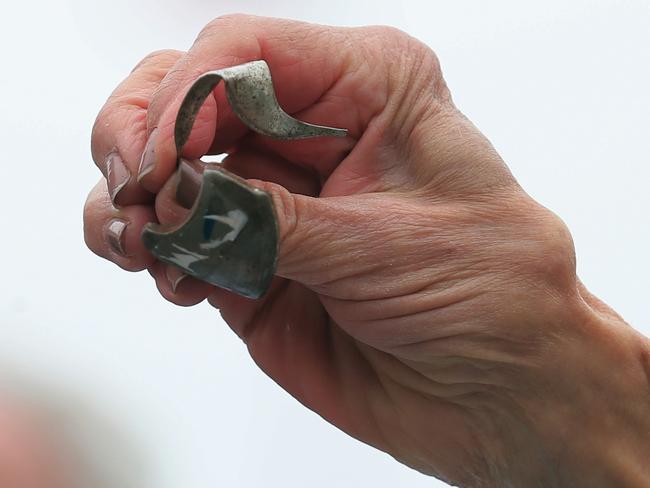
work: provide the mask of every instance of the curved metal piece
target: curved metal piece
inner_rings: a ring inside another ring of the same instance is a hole
[[[158,259],[181,268],[186,274],[250,298],[260,298],[269,287],[275,271],[277,256],[278,229],[270,196],[266,192],[252,187],[242,179],[222,169],[216,167],[205,169],[199,194],[186,221],[174,227],[166,227],[155,224],[145,226],[142,237],[145,245]]]
[[[278,248],[278,227],[275,213],[270,195],[216,165],[200,164],[179,159],[177,201],[187,208],[198,193],[186,221],[173,227],[147,223],[141,236],[145,245],[159,260],[176,266],[191,276],[250,298],[259,298],[266,292],[275,273]],[[277,102],[268,65],[263,61],[255,61],[242,65],[206,73],[198,78],[187,93],[177,115],[175,129],[175,142],[179,158],[190,135],[194,121],[202,104],[219,82],[224,81],[227,97],[233,111],[248,127],[261,134],[280,139],[298,139],[322,136],[346,136],[347,130],[320,126],[299,121],[286,114]],[[202,178],[196,170],[197,166],[203,169]]]
[[[345,137],[348,130],[315,125],[300,121],[288,115],[280,106],[276,98],[270,71],[266,61],[260,60],[232,67],[205,73],[196,80],[188,92],[182,103],[177,116],[175,131],[176,148],[179,155],[190,134],[196,116],[204,101],[221,80],[224,81],[227,98],[233,111],[243,123],[257,132],[270,137],[281,139],[299,139],[323,136]]]

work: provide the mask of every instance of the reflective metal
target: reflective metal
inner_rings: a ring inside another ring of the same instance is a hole
[[[278,228],[272,200],[269,194],[250,185],[244,180],[213,164],[205,164],[198,194],[192,205],[190,215],[186,221],[171,228],[151,223],[144,227],[142,238],[145,245],[159,260],[175,265],[191,276],[250,298],[259,298],[266,292],[275,273],[278,248]],[[224,80],[226,96],[234,113],[251,129],[266,136],[282,139],[299,139],[323,136],[344,137],[347,130],[309,124],[295,119],[282,110],[276,98],[269,68],[265,61],[254,61],[249,63],[206,73],[196,80],[185,97],[177,115],[175,129],[175,142],[179,158],[190,135],[195,118],[202,104],[220,81]],[[179,159],[181,178],[176,197],[182,205],[188,207],[196,185],[197,173],[187,169],[195,164]]]

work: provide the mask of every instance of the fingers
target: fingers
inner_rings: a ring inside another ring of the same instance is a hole
[[[358,270],[367,259],[363,254],[374,242],[369,243],[368,226],[365,220],[373,215],[368,210],[348,197],[334,198],[316,198],[289,192],[285,187],[266,181],[248,180],[250,184],[262,189],[271,195],[279,229],[279,245],[277,275],[281,277],[296,281],[311,287],[335,280],[353,270]],[[372,257],[370,264],[376,264],[376,258]]]
[[[192,306],[202,302],[213,292],[214,287],[204,282],[195,279],[186,275],[176,267],[161,262],[157,262],[149,268],[149,272],[155,280],[158,290],[163,297],[174,304],[181,306]]]
[[[172,225],[180,223],[186,220],[190,213],[189,208],[183,207],[177,200],[177,188],[181,180],[181,172],[176,172],[165,184],[160,190],[156,196],[155,205],[155,210],[159,224]],[[200,175],[197,168],[191,192],[191,199],[194,200],[198,194],[200,187]],[[187,164],[183,164],[186,171],[194,171],[194,168],[189,168]]]
[[[334,161],[323,156],[319,158],[328,168],[313,167],[317,170],[331,171],[331,166],[349,151],[371,120],[387,105],[392,84],[387,61],[381,43],[390,43],[392,39],[383,39],[371,50],[367,37],[378,37],[367,29],[348,29],[327,27],[292,21],[238,15],[219,18],[204,29],[190,50],[169,73],[151,103],[148,121],[149,130],[158,129],[158,141],[152,163],[140,177],[141,184],[151,192],[157,191],[174,170],[176,157],[172,134],[175,117],[183,96],[195,78],[203,72],[263,58],[271,69],[279,102],[287,112],[300,115],[306,121],[326,125],[344,127],[350,130],[350,140],[344,141],[327,138],[273,146],[279,155],[289,160],[304,159],[305,164],[310,164],[307,155],[318,151],[334,155]],[[212,149],[227,149],[236,145],[246,133],[228,105],[223,94],[223,87],[217,87],[214,98],[219,116],[216,125],[216,139]],[[197,147],[188,147],[186,157],[197,157]]]
[[[312,196],[317,196],[320,192],[320,181],[314,171],[290,163],[283,158],[272,153],[244,148],[225,158],[223,162],[224,168],[245,179],[256,179],[275,183],[282,186],[293,193]]]
[[[350,153],[358,142],[354,137],[350,136],[342,138],[329,138],[294,140],[281,140],[273,139],[254,133],[249,133],[240,143],[238,147],[245,147],[251,150],[270,154],[274,154],[290,163],[293,168],[302,168],[315,175],[322,181],[328,178],[331,174]],[[225,151],[219,149],[220,139],[218,136],[210,150],[211,155]],[[309,119],[317,121],[318,117],[308,117],[300,113],[293,115],[300,120],[305,120]],[[336,127],[344,127],[342,124]]]
[[[176,169],[178,157],[174,137],[174,129],[176,116],[176,112],[158,121],[156,125],[150,130],[138,170],[138,181],[141,186],[155,194]],[[196,159],[207,153],[213,142],[217,125],[217,105],[214,97],[209,96],[200,109],[197,115],[189,138],[183,149],[183,156],[189,159]],[[164,172],[160,172],[159,168],[164,168]]]
[[[280,232],[279,247],[278,275],[314,287],[351,275],[371,269],[382,263],[384,256],[376,252],[377,243],[386,239],[392,232],[391,223],[381,221],[391,219],[390,212],[382,212],[381,206],[387,203],[380,199],[351,197],[329,198],[317,198],[320,186],[314,175],[301,168],[297,168],[279,157],[246,149],[236,152],[224,160],[223,167],[246,179],[251,184],[268,192],[272,198]],[[158,192],[155,204],[156,214],[161,224],[172,225],[185,221],[190,214],[189,205],[181,205],[177,200],[177,188],[186,186],[187,199],[192,202],[199,193],[201,165],[206,163],[184,161],[179,168]],[[151,273],[156,277],[161,294],[174,301],[172,296],[174,276],[169,277],[169,270],[160,268]],[[205,298],[197,294],[187,298],[187,303]],[[229,298],[228,302],[238,302]]]
[[[178,305],[189,306],[202,302],[215,288],[208,284],[187,276],[177,268],[157,261],[146,249],[141,240],[142,228],[146,223],[156,221],[156,216],[153,208],[149,206],[133,205],[119,209],[114,207],[110,199],[106,180],[102,179],[91,191],[84,209],[84,235],[87,246],[96,254],[115,263],[124,269],[131,271],[138,271],[148,268],[150,273],[154,278],[159,291],[164,298]],[[164,197],[168,199],[171,190],[167,189]]]
[[[140,238],[143,226],[148,222],[155,221],[156,216],[151,206],[134,205],[119,209],[112,204],[109,194],[106,180],[102,179],[90,192],[84,208],[84,237],[87,245],[95,254],[114,262],[125,270],[134,271],[139,271],[153,264],[155,260],[144,246]]]
[[[209,296],[212,304],[222,309],[222,313],[229,314],[236,309],[236,317],[255,310],[257,301],[242,298],[232,293],[214,287],[183,274],[177,267],[158,262],[148,269],[155,280],[160,293],[168,300],[183,306],[195,305]],[[260,177],[285,187],[296,193],[317,195],[319,188],[318,180],[310,173],[300,168],[292,168],[290,164],[278,157],[247,150],[242,150],[228,157],[223,164],[225,168],[243,178]],[[191,211],[177,202],[177,189],[179,185],[190,186],[187,199],[191,201],[198,195],[201,175],[202,163],[195,161],[190,162],[184,161],[177,172],[172,175],[158,193],[156,197],[155,207],[158,220],[161,224],[173,225],[185,221]],[[238,334],[244,333],[233,326]]]
[[[166,50],[152,53],[141,61],[127,78],[118,86],[99,113],[92,131],[91,149],[94,161],[107,179],[109,195],[114,203],[121,206],[146,203],[152,200],[152,196],[138,185],[136,177],[147,138],[147,110],[153,94],[168,71],[184,53],[178,51]]]
[[[279,275],[316,286],[348,270],[350,258],[368,251],[368,227],[359,223],[377,215],[374,206],[343,197],[313,199],[318,194],[334,195],[372,190],[373,181],[401,156],[395,142],[399,132],[410,133],[413,127],[409,114],[421,115],[412,102],[402,103],[407,95],[429,97],[444,84],[437,75],[435,59],[422,68],[423,51],[404,35],[393,30],[373,28],[342,29],[274,19],[245,16],[231,16],[216,20],[205,28],[187,54],[158,54],[163,60],[143,62],[113,96],[98,119],[93,135],[93,156],[108,177],[107,186],[88,202],[87,239],[92,250],[132,270],[154,263],[149,255],[141,253],[140,230],[145,221],[154,220],[152,209],[139,206],[153,197],[146,192],[159,193],[154,204],[159,222],[174,223],[184,219],[188,212],[174,201],[170,179],[177,167],[177,157],[173,134],[176,112],[193,79],[204,72],[257,59],[266,59],[272,73],[279,102],[286,111],[312,123],[343,127],[351,131],[348,139],[326,138],[292,142],[272,141],[249,132],[230,110],[221,85],[206,101],[198,115],[183,156],[194,159],[209,151],[225,150],[231,154],[223,165],[272,193],[281,231]],[[165,297],[192,283],[156,266],[152,271]],[[324,192],[321,186],[344,159],[348,166]],[[128,225],[116,218],[111,196],[120,205],[132,205],[118,215],[129,217]],[[376,266],[376,258],[354,260],[354,269]],[[129,244],[137,232],[138,242]],[[122,249],[117,243],[134,249]]]
[[[287,284],[287,280],[275,277],[265,296],[260,299],[252,299],[243,297],[224,289],[214,287],[208,297],[208,301],[211,306],[220,310],[221,315],[224,320],[238,336],[245,341],[249,338],[249,334],[254,327],[253,320],[269,303],[273,302],[275,296],[285,288]]]

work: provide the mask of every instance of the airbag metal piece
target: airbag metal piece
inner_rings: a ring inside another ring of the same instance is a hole
[[[272,201],[270,195],[214,164],[203,163],[204,168],[198,195],[191,208],[190,215],[186,221],[172,228],[150,223],[144,227],[142,238],[145,245],[159,260],[177,266],[189,275],[249,298],[259,298],[266,292],[275,273],[278,248],[278,228]],[[282,139],[299,139],[323,136],[343,137],[347,134],[346,130],[309,124],[295,119],[284,112],[277,102],[269,68],[265,61],[256,61],[203,74],[193,84],[184,99],[177,115],[174,134],[177,153],[180,159],[183,147],[189,138],[195,118],[202,104],[220,81],[224,81],[226,95],[233,111],[248,127],[266,136]],[[193,186],[189,162],[179,159],[179,176],[182,182],[177,189],[177,200],[185,207],[190,207],[189,189]]]

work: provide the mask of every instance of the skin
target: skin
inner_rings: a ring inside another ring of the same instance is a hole
[[[62,455],[62,447],[54,443],[52,438],[47,435],[39,421],[26,413],[24,406],[12,404],[5,400],[0,400],[0,486],[11,488],[69,488],[76,486],[67,468],[69,460]]]
[[[89,195],[84,214],[85,238],[90,250],[130,271],[149,269],[162,296],[182,306],[208,300],[245,342],[255,362],[294,397],[349,434],[394,456],[400,462],[459,486],[643,486],[648,483],[650,412],[648,341],[587,291],[576,276],[574,248],[570,233],[559,218],[525,194],[487,139],[455,108],[434,53],[425,45],[397,30],[385,27],[333,28],[290,21],[237,15],[219,18],[207,25],[188,52],[160,51],[145,58],[111,96],[97,118],[92,137],[93,159],[105,176],[107,155],[118,152],[133,176],[117,193],[102,179]],[[186,215],[172,197],[176,182],[173,122],[182,97],[197,74],[257,59],[265,59],[271,68],[280,104],[295,117],[310,122],[349,129],[349,138],[278,142],[249,132],[231,112],[220,86],[202,108],[183,156],[190,158],[227,151],[226,168],[268,191],[274,200],[281,234],[278,275],[269,293],[259,301],[249,300],[186,277],[173,289],[176,274],[146,252],[138,236],[146,221],[177,222]],[[116,217],[127,222],[122,255],[109,245],[106,224]],[[138,175],[141,156],[152,133],[147,151],[156,163]]]

